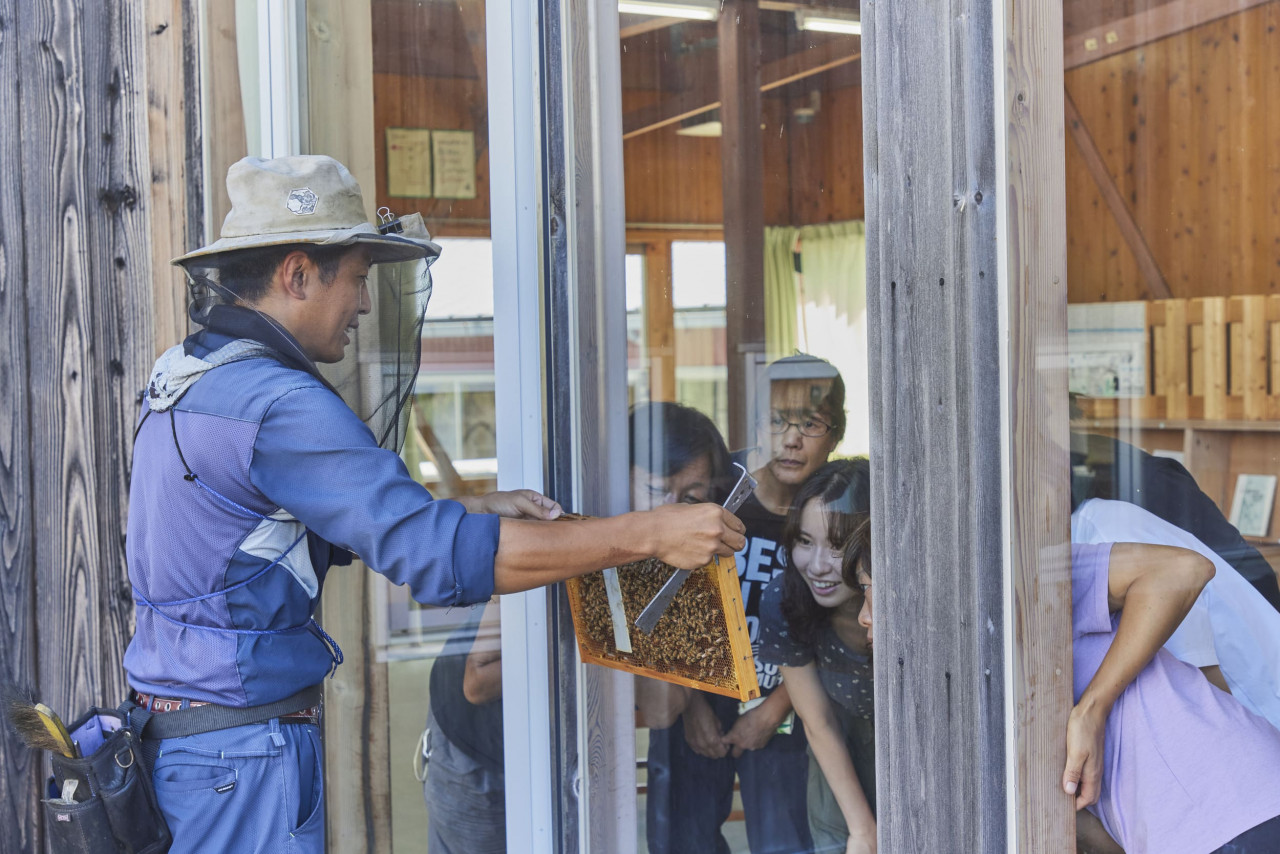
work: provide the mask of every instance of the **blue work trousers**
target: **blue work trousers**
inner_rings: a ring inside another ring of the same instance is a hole
[[[160,741],[152,773],[156,795],[174,840],[169,854],[222,851],[240,854],[325,854],[322,751],[318,726],[298,723],[282,724],[275,719],[266,722]]]
[[[761,750],[747,751],[737,758],[710,759],[694,752],[685,739],[682,719],[668,729],[651,730],[647,766],[646,832],[650,854],[729,854],[730,848],[720,829],[732,811],[734,778],[738,778],[750,854],[808,854],[813,846],[807,819],[806,795],[809,759],[799,719],[792,735],[775,735]],[[737,701],[721,697],[708,697],[726,733],[736,720]]]

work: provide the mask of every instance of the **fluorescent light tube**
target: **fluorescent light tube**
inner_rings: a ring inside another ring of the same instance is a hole
[[[851,16],[847,17],[836,17],[829,13],[821,15],[813,15],[803,11],[796,11],[796,25],[800,30],[852,35],[861,35],[861,29],[860,20]]]
[[[678,0],[668,0],[668,2],[656,2],[652,0],[620,0],[617,7],[621,13],[651,16],[675,17],[698,20],[713,21],[718,18],[719,8],[718,3],[678,2]]]

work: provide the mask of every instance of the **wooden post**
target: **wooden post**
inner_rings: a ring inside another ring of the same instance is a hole
[[[0,552],[0,677],[35,682],[37,657],[37,594],[40,582],[35,561],[34,518],[38,509],[32,506],[33,464],[30,379],[32,332],[28,325],[26,252],[29,236],[23,227],[24,185],[21,168],[34,129],[23,126],[21,110],[17,11],[21,0],[0,0],[0,162],[7,164],[10,178],[0,183],[0,222],[14,225],[0,229],[0,329],[4,343],[0,374],[0,395],[6,404],[0,410],[0,540],[4,544]],[[0,778],[0,825],[6,828],[14,851],[29,854],[45,851],[40,821],[44,758],[24,746],[7,726],[0,726],[0,755],[8,766]]]
[[[729,442],[733,449],[749,445],[752,414],[746,411],[748,384],[752,382],[755,365],[764,358],[765,328],[763,256],[763,142],[761,133],[759,12],[756,0],[724,0],[718,24],[722,132],[721,143],[727,304],[735,308],[727,315],[726,352],[728,370]]]
[[[391,850],[390,746],[387,665],[377,660],[374,583],[384,583],[358,561],[344,572],[330,574],[322,600],[320,621],[344,649],[346,660],[333,679],[325,679],[325,721],[327,825],[330,850],[361,854]],[[373,100],[372,15],[369,0],[307,0],[308,153],[327,154],[344,163],[361,186],[368,216],[372,219],[376,193]],[[361,349],[371,344],[364,336],[378,334],[371,323],[356,345]]]
[[[653,401],[676,401],[676,356],[672,283],[671,240],[662,240],[645,244],[645,285],[644,318],[650,387],[649,399]]]
[[[1066,333],[1064,157],[1061,14],[1046,0],[1010,0],[994,5],[967,0],[946,7],[921,0],[863,0],[862,40],[870,362],[878,366],[871,382],[879,824],[880,852],[955,851],[1073,852],[1073,803],[1057,788],[1065,755],[1063,736],[1071,699]]]
[[[143,11],[140,3],[59,0],[1,0],[0,11],[0,149],[8,178],[0,187],[0,324],[8,333],[0,383],[6,402],[0,446],[0,658],[3,674],[32,684],[39,698],[69,720],[90,706],[115,702],[125,694],[122,654],[133,629],[133,613],[124,560],[125,516],[134,424],[153,351],[151,261],[148,245],[148,160]],[[0,815],[6,822],[6,851],[37,852],[45,849],[40,808],[45,762],[12,742],[7,733],[0,738],[8,768],[0,785]]]
[[[154,356],[184,339],[187,329],[185,276],[180,269],[171,265],[169,260],[204,243],[204,223],[201,136],[198,15],[194,0],[147,0],[145,23],[149,144],[151,170],[150,197],[151,252],[154,317]]]

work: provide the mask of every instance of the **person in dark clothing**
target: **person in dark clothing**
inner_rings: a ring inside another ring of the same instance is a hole
[[[1253,585],[1273,607],[1280,611],[1280,590],[1275,572],[1256,548],[1247,542],[1227,519],[1214,501],[1202,491],[1191,474],[1175,459],[1155,456],[1116,438],[1086,433],[1072,433],[1072,511],[1089,498],[1098,498],[1125,501],[1136,505],[1191,534],[1219,555]]]

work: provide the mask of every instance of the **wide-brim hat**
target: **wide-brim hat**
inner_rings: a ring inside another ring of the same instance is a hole
[[[367,218],[359,185],[343,164],[326,155],[298,155],[273,158],[245,157],[229,167],[226,182],[231,208],[222,226],[219,240],[175,259],[171,263],[184,266],[195,260],[238,250],[299,243],[332,246],[365,245],[370,249],[373,263],[408,261],[434,254],[434,245],[391,234],[383,235]]]

